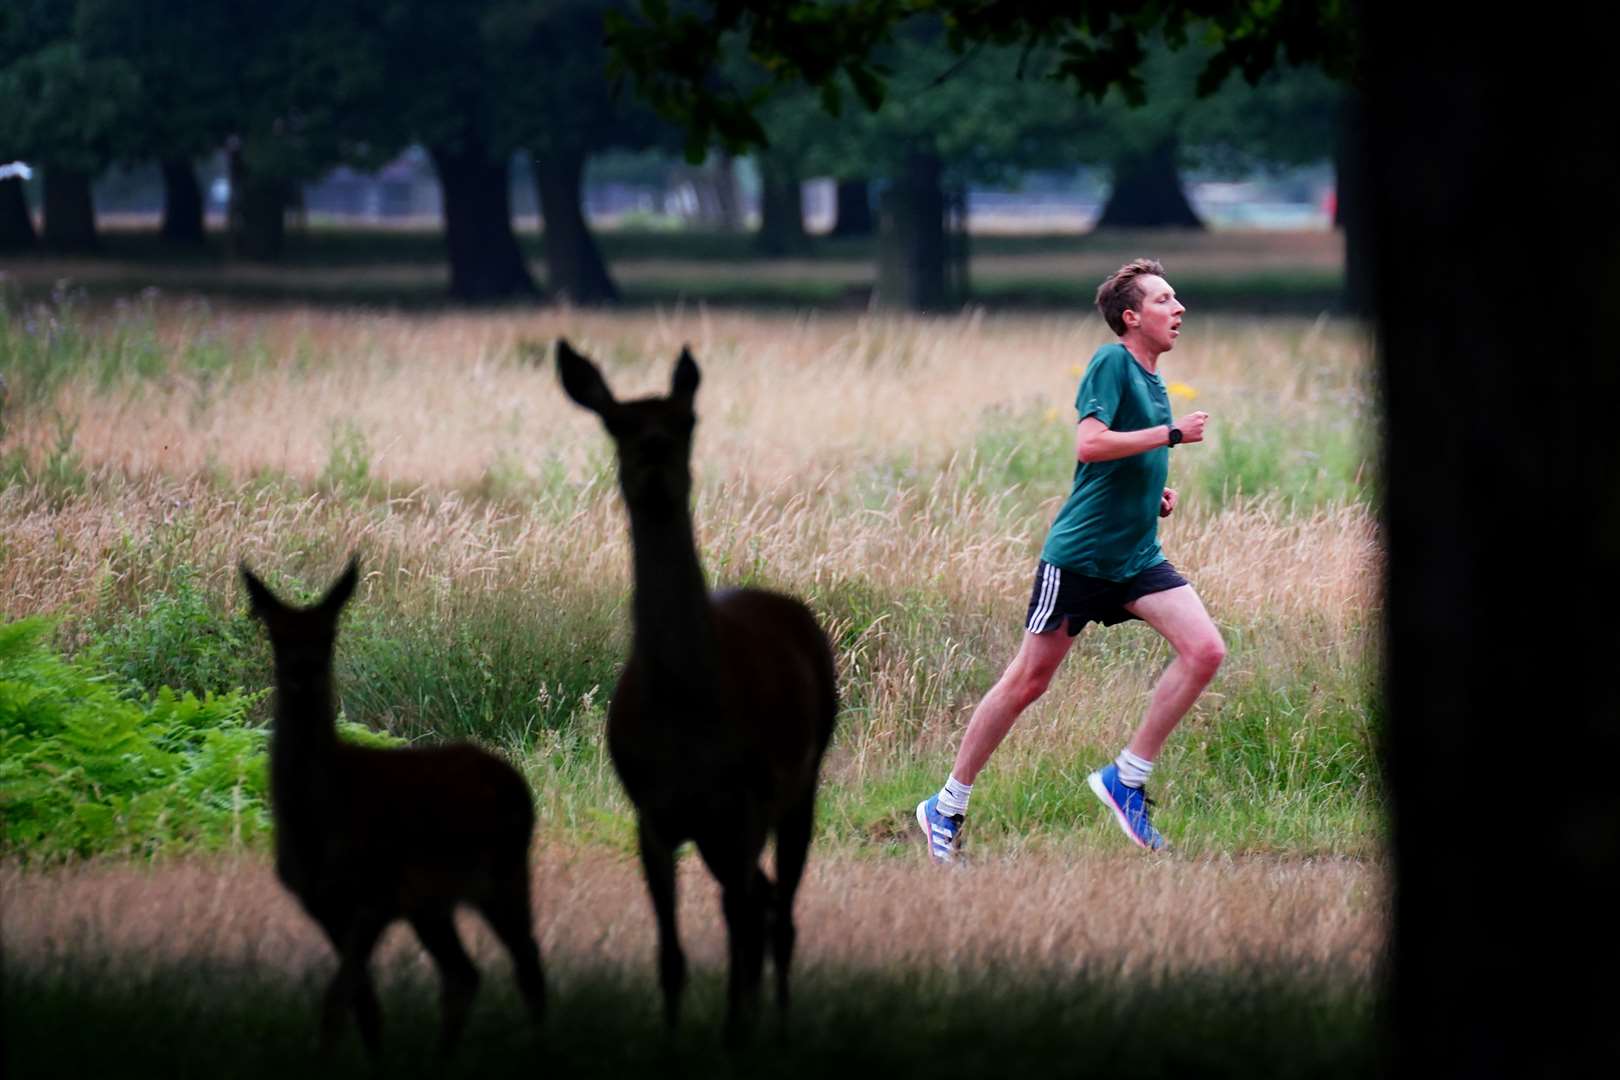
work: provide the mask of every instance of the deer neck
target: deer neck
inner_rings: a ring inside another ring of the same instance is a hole
[[[633,553],[634,589],[634,653],[655,693],[670,693],[681,697],[714,693],[718,679],[718,652],[707,591],[690,518],[684,507],[677,511],[660,513],[631,508],[629,512]]]
[[[278,673],[273,727],[270,745],[270,766],[272,793],[280,805],[298,801],[301,794],[311,793],[317,788],[336,745],[334,698],[330,670],[307,678],[286,681]]]

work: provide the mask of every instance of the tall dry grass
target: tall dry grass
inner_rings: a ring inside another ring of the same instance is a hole
[[[559,334],[599,360],[620,396],[664,393],[676,351],[689,344],[702,365],[694,511],[705,561],[716,582],[758,582],[809,596],[838,642],[846,706],[831,775],[854,785],[901,767],[939,772],[973,705],[1017,647],[1036,552],[1072,470],[1073,391],[1085,361],[1110,336],[1097,318],[764,316],[686,309],[626,315],[562,310],[444,315],[203,308],[154,300],[117,311],[50,314],[83,340],[76,363],[34,393],[17,379],[3,450],[25,466],[0,493],[0,615],[58,612],[87,627],[168,588],[183,570],[235,607],[234,564],[241,558],[318,586],[350,549],[365,554],[360,603],[435,628],[518,617],[564,628],[594,611],[593,650],[622,650],[630,554],[605,434],[559,391],[547,348]],[[1313,454],[1313,439],[1353,456],[1372,441],[1368,345],[1358,328],[1325,320],[1198,319],[1195,302],[1182,340],[1161,366],[1182,407],[1210,411],[1210,441],[1175,451],[1172,479],[1185,498],[1161,532],[1166,553],[1194,583],[1233,643],[1226,670],[1188,727],[1282,710],[1294,736],[1327,715],[1364,743],[1381,562],[1374,513],[1366,498],[1249,489],[1212,472],[1227,440],[1270,431],[1269,454]],[[1129,627],[1086,634],[1061,679],[1023,722],[996,762],[1005,773],[1054,768],[1124,740],[1166,655],[1151,633]],[[71,490],[41,482],[42,463],[65,444],[84,483]],[[1255,758],[1239,779],[1282,766]]]

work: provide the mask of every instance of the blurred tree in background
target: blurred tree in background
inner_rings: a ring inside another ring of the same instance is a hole
[[[43,240],[48,247],[61,251],[81,252],[96,250],[98,241],[91,197],[91,181],[129,146],[130,138],[140,119],[135,107],[140,82],[133,66],[120,57],[97,58],[89,55],[75,35],[74,6],[47,0],[26,0],[8,5],[0,28],[0,159],[23,158],[41,169],[44,191]],[[19,242],[13,210],[11,245]]]
[[[0,117],[0,146],[42,167],[47,240],[57,246],[90,247],[96,235],[88,179],[109,164],[159,163],[165,190],[162,236],[177,245],[199,245],[205,225],[196,161],[224,148],[230,180],[229,251],[240,258],[276,259],[305,185],[340,165],[372,169],[421,145],[438,178],[451,296],[469,303],[538,296],[510,219],[513,155],[532,158],[550,295],[580,303],[612,302],[619,294],[583,211],[583,183],[591,157],[610,151],[685,146],[689,158],[711,164],[684,177],[713,220],[739,224],[731,155],[751,149],[760,180],[759,250],[771,256],[809,251],[800,186],[806,176],[840,177],[836,234],[870,233],[873,203],[881,201],[877,299],[889,307],[947,309],[967,296],[966,192],[970,184],[1015,184],[1025,172],[1105,165],[1116,180],[1101,225],[1198,227],[1180,180],[1182,168],[1226,162],[1292,162],[1331,154],[1331,81],[1291,63],[1327,63],[1344,37],[1340,6],[1246,3],[1012,5],[1001,0],[817,0],[793,4],[636,3],[631,0],[479,0],[452,6],[417,0],[291,0],[271,7],[214,0],[37,0],[0,11],[0,83],[21,106]],[[32,232],[20,183],[0,183],[0,246],[27,248]]]

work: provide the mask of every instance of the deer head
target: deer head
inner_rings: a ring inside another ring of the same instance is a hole
[[[265,624],[273,651],[277,682],[284,690],[295,690],[330,672],[339,615],[355,588],[358,578],[358,554],[350,558],[345,570],[319,601],[307,607],[295,607],[282,602],[243,562],[240,572],[249,596],[253,615]]]
[[[559,374],[565,391],[576,403],[598,414],[616,445],[621,488],[628,505],[635,511],[669,512],[686,510],[691,487],[689,463],[692,437],[696,419],[692,404],[700,381],[699,366],[684,346],[675,365],[669,397],[620,402],[612,395],[595,364],[574,350],[565,339],[558,339],[557,351]]]

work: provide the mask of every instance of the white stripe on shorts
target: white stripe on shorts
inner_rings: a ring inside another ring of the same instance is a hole
[[[1042,589],[1040,598],[1035,611],[1032,615],[1026,628],[1029,632],[1039,633],[1044,630],[1046,621],[1050,617],[1055,606],[1060,578],[1058,569],[1050,564],[1042,564]]]

